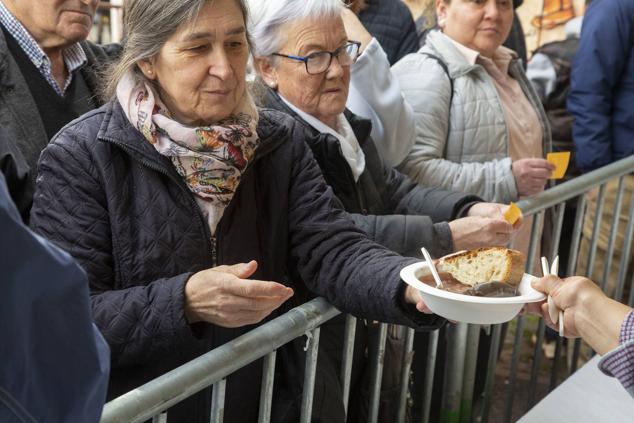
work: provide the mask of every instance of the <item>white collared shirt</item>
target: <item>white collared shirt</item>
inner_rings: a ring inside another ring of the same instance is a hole
[[[365,156],[354,133],[352,128],[343,113],[338,116],[336,124],[337,128],[333,129],[316,118],[298,108],[280,95],[280,98],[295,112],[310,125],[315,129],[321,133],[327,133],[332,135],[339,140],[342,152],[345,159],[349,165],[356,183],[365,169]]]

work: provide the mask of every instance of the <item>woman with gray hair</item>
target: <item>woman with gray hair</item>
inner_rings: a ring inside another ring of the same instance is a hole
[[[427,310],[418,293],[400,282],[399,269],[412,262],[371,242],[340,209],[333,208],[334,198],[303,140],[303,127],[282,113],[257,110],[244,85],[249,46],[244,3],[239,0],[128,0],[125,7],[126,40],[120,61],[111,69],[106,91],[109,103],[66,126],[42,152],[31,223],[36,230],[71,253],[89,275],[93,316],[113,352],[108,398],[116,397],[242,334],[317,294],[325,297],[341,310],[370,319],[408,325],[425,331],[441,326],[443,319],[419,312]],[[262,362],[256,362],[230,375],[226,389],[225,421],[256,422]],[[301,393],[285,391],[302,372],[292,365],[300,362],[292,345],[278,350],[278,388],[275,393],[273,421],[295,421]],[[209,389],[168,410],[168,421],[209,421]]]
[[[248,0],[252,15],[249,25],[254,41],[253,49],[254,65],[265,87],[262,91],[262,104],[289,114],[297,119],[304,132],[304,137],[320,166],[326,180],[344,209],[350,213],[355,223],[377,242],[401,254],[418,256],[422,245],[438,256],[458,250],[508,243],[515,229],[501,217],[507,207],[500,204],[483,203],[476,197],[417,185],[404,175],[384,163],[373,143],[370,122],[345,110],[350,81],[350,69],[357,58],[359,43],[349,39],[341,15],[345,10],[341,0]],[[319,357],[317,383],[325,385],[323,397],[316,391],[316,408],[323,410],[322,421],[333,421],[337,403],[333,400],[322,400],[328,407],[318,407],[321,398],[338,397],[337,380],[330,375],[338,374],[344,322],[334,319],[322,327],[321,338],[331,347],[322,346]],[[363,396],[358,394],[353,400],[350,414],[358,421],[365,421],[363,404],[353,404]],[[367,332],[360,326],[357,341],[358,358],[365,348],[362,338]],[[400,364],[398,358],[386,366],[399,372]],[[393,419],[388,407],[382,407],[387,420]],[[360,383],[362,375],[356,374],[356,382]],[[386,403],[397,403],[386,398]]]
[[[262,105],[285,112],[296,118],[305,132],[305,137],[327,181],[346,210],[351,213],[355,223],[379,243],[402,254],[419,256],[422,244],[438,257],[457,250],[507,244],[514,229],[502,218],[507,206],[480,202],[477,197],[416,185],[404,175],[385,164],[379,155],[370,136],[371,123],[346,111],[350,79],[350,67],[357,60],[360,42],[349,40],[341,16],[346,8],[340,0],[249,0],[249,7],[252,12],[249,29],[253,37],[254,65],[265,87],[260,92]]]

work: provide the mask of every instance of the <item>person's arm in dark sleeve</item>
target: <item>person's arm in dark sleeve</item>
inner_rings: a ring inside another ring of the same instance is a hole
[[[184,287],[191,274],[187,273],[144,283],[138,280],[140,285],[119,290],[115,285],[116,264],[112,252],[113,245],[106,199],[101,186],[106,183],[91,167],[91,157],[84,144],[70,148],[77,140],[59,136],[43,151],[39,165],[39,175],[31,218],[31,224],[35,230],[69,252],[87,272],[90,285],[92,306],[95,322],[108,342],[112,351],[113,365],[120,367],[135,364],[145,360],[161,358],[163,352],[177,350],[182,340],[191,337],[192,329],[186,320],[184,312]]]
[[[0,172],[4,175],[8,191],[14,204],[18,209],[22,218],[23,222],[28,223],[29,214],[32,203],[33,189],[33,185],[31,181],[31,173],[28,165],[24,159],[18,148],[14,146],[2,128],[0,128]]]
[[[401,11],[403,18],[402,37],[398,45],[398,47],[390,63],[392,65],[408,54],[417,52],[420,48],[418,35],[415,22],[410,12],[405,4],[398,2],[400,6],[404,6]]]
[[[573,62],[571,77],[571,89],[568,99],[568,109],[574,118],[573,125],[573,140],[575,145],[577,166],[584,171],[589,171],[611,163],[613,159],[611,117],[613,113],[613,99],[623,72],[631,46],[633,24],[628,16],[620,10],[619,1],[603,1],[591,4],[584,17],[579,47]]]
[[[342,311],[361,317],[406,325],[423,330],[435,329],[444,323],[444,319],[434,315],[426,315],[415,311],[404,302],[405,284],[400,280],[399,272],[405,266],[414,262],[381,247],[368,239],[340,209],[336,207],[332,191],[325,182],[319,168],[307,146],[300,142],[294,142],[295,155],[292,170],[292,183],[289,194],[289,219],[291,255],[296,262],[303,281],[312,292],[325,298]]]
[[[0,340],[0,355],[3,363],[0,367],[0,421],[45,422],[98,422],[106,397],[110,360],[108,347],[92,322],[88,285],[85,274],[69,255],[31,232],[22,222],[10,198],[2,174],[0,174],[0,265],[2,272],[0,279]]]

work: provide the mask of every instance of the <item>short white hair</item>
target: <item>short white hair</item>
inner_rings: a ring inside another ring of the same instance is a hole
[[[326,19],[339,17],[346,6],[342,0],[247,0],[249,12],[249,20],[248,24],[249,32],[252,38],[252,53],[254,57],[267,57],[278,51],[287,42],[282,28],[287,24],[306,19]]]

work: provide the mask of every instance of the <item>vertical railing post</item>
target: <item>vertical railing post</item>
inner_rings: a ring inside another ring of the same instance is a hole
[[[225,395],[226,385],[226,379],[223,379],[213,384],[212,399],[212,403],[210,421],[212,423],[222,423],[224,418]]]
[[[525,316],[519,316],[516,320],[516,327],[515,338],[511,362],[508,391],[505,404],[504,422],[510,422],[512,418],[512,410],[513,406],[519,354],[521,349],[521,343],[525,321]],[[526,272],[530,273],[534,266],[536,255],[537,247],[541,239],[541,233],[540,229],[543,221],[545,212],[540,212],[538,215],[534,216],[526,265]]]
[[[379,330],[376,349],[374,349],[375,354],[371,361],[372,370],[371,381],[371,394],[369,416],[368,421],[371,423],[375,423],[378,421],[380,402],[380,394],[383,370],[385,353],[385,347],[387,336],[387,331],[388,325],[382,322],[379,326]]]
[[[345,323],[344,342],[344,348],[342,362],[341,374],[340,378],[343,394],[343,405],[347,417],[349,400],[351,379],[351,375],[353,360],[357,319],[351,315],[347,315]]]
[[[444,380],[442,404],[441,415],[441,421],[445,423],[456,423],[460,421],[460,408],[461,402],[467,341],[468,323],[457,323],[447,327],[448,335],[445,374]]]
[[[477,366],[478,349],[481,329],[480,325],[472,324],[468,324],[465,355],[464,374],[461,396],[460,413],[460,423],[470,423],[472,419],[473,398]]]
[[[300,421],[302,423],[308,423],[311,421],[313,401],[315,382],[316,370],[318,355],[320,329],[318,326],[310,332],[311,336],[308,336],[308,350],[306,358],[304,383],[303,390]]]
[[[399,402],[397,422],[402,423],[406,423],[408,390],[410,377],[410,370],[413,358],[413,344],[415,331],[410,328],[406,328],[405,343],[405,349],[403,353],[402,365],[400,378],[401,378],[400,384],[401,382],[399,397]]]
[[[270,423],[271,409],[274,383],[274,379],[276,359],[276,351],[273,351],[266,356],[264,360],[262,384],[261,389],[259,411],[259,423]]]
[[[498,354],[500,346],[502,327],[501,323],[493,326],[492,334],[492,338],[487,367],[487,372],[482,402],[482,409],[478,421],[482,423],[487,423],[490,409],[493,388],[495,377],[495,370],[498,359]]]
[[[528,392],[528,397],[526,405],[526,410],[529,410],[535,404],[535,394],[537,385],[537,381],[539,377],[539,370],[541,359],[541,352],[545,330],[545,325],[543,319],[540,318],[537,333],[537,339],[535,345]],[[565,201],[558,206],[556,208],[555,226],[552,241],[551,249],[549,252],[549,260],[552,264],[554,258],[558,253],[566,205]]]
[[[619,181],[615,205],[613,212],[613,216],[607,248],[604,259],[604,268],[601,283],[601,287],[604,292],[608,292],[608,285],[607,284],[613,257],[618,231],[624,188],[624,177],[620,177]]]
[[[431,405],[433,390],[433,385],[437,355],[440,329],[437,329],[429,333],[429,337],[428,348],[426,358],[425,377],[424,382],[422,403],[421,412],[421,423],[429,423],[430,419]]]

